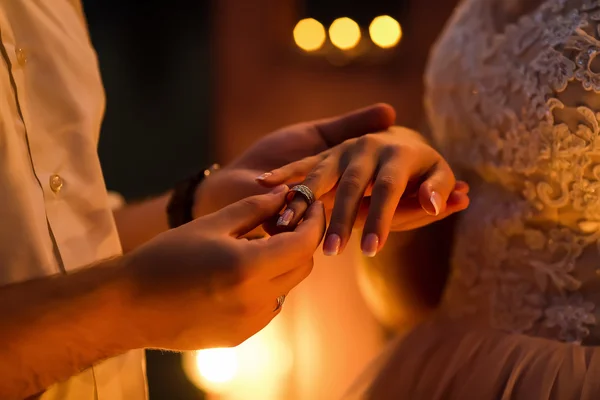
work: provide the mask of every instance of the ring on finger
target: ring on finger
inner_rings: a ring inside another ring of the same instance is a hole
[[[282,296],[278,296],[276,300],[277,304],[273,312],[275,312],[279,311],[282,307],[285,301],[286,297],[286,295],[280,295]]]
[[[313,192],[308,186],[302,184],[294,186],[290,189],[289,193],[293,194],[294,193],[300,193],[309,206],[313,204],[315,200],[315,196]]]

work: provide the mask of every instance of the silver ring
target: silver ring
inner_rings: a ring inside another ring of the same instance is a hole
[[[286,297],[286,295],[280,295],[282,296],[278,296],[276,300],[277,302],[277,304],[274,310],[272,311],[276,312],[279,311],[282,307],[285,301]]]
[[[314,203],[315,199],[315,198],[314,194],[310,188],[305,185],[301,184],[295,186],[290,189],[290,193],[293,192],[297,192],[301,194],[304,198],[308,204],[308,206],[312,205]]]

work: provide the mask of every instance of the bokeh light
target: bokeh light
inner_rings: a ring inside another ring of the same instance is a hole
[[[293,31],[293,35],[296,45],[305,51],[309,52],[318,50],[322,47],[326,39],[326,34],[324,26],[316,20],[311,18],[307,18],[298,22]]]
[[[293,353],[286,338],[286,327],[284,319],[275,319],[264,329],[235,348],[227,348],[211,349],[184,353],[182,362],[184,370],[189,380],[197,387],[210,394],[215,395],[221,400],[245,400],[249,398],[247,394],[252,393],[252,399],[276,400],[281,399],[285,386],[293,365]]]
[[[236,375],[238,368],[238,361],[235,349],[231,348],[215,348],[213,349],[209,349],[197,351],[195,355],[197,368],[200,375],[207,381],[214,384],[222,384],[231,381]]]
[[[402,38],[402,30],[400,25],[394,18],[384,15],[375,18],[370,25],[369,30],[371,40],[378,46],[382,48],[390,48],[396,46]]]
[[[350,18],[344,17],[335,20],[331,25],[329,29],[329,34],[331,42],[337,47],[343,50],[349,50],[355,47],[359,42],[361,38],[361,33],[359,25]]]

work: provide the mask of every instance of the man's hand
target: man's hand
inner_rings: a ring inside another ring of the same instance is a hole
[[[102,360],[139,348],[156,348],[184,350],[237,345],[261,329],[278,314],[276,297],[286,294],[309,274],[313,264],[312,257],[323,236],[325,225],[323,205],[315,203],[297,229],[265,239],[250,241],[238,238],[283,208],[287,187],[283,186],[268,194],[248,198],[227,207],[222,210],[161,234],[129,254],[65,275],[52,276],[21,283],[0,287],[0,313],[3,319],[0,334],[0,399],[22,399],[44,390],[54,383],[63,381]]]
[[[205,215],[243,198],[265,192],[266,189],[256,182],[256,178],[266,172],[303,158],[318,154],[349,139],[370,133],[385,130],[393,124],[395,119],[395,111],[391,106],[384,104],[378,104],[337,117],[302,123],[283,128],[262,138],[230,165],[212,175],[201,184],[196,194],[195,217]]]
[[[217,172],[210,175],[198,188],[195,195],[194,215],[196,218],[209,214],[246,197],[266,193],[267,189],[257,183],[256,178],[265,172],[306,157],[317,154],[348,139],[369,133],[387,129],[394,121],[395,113],[392,107],[384,104],[379,104],[333,118],[297,124],[276,131],[258,141],[235,161]],[[114,212],[115,219],[124,252],[128,253],[159,234],[169,229],[166,210],[171,194],[167,193],[160,197],[128,206]],[[260,235],[264,233],[260,227],[253,233]]]
[[[132,319],[141,323],[138,327],[145,346],[179,350],[238,345],[270,322],[277,315],[276,298],[287,293],[310,274],[313,264],[313,254],[321,241],[325,230],[325,217],[322,203],[315,203],[309,210],[306,219],[295,230],[259,240],[238,239],[259,226],[283,208],[288,187],[283,186],[268,194],[247,198],[183,226],[160,235],[127,256],[134,289],[132,300],[134,305]]]

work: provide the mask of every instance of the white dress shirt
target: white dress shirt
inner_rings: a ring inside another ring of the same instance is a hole
[[[91,45],[79,0],[0,0],[0,286],[47,275],[63,273],[121,253],[121,249],[107,194],[97,153],[97,143],[104,110],[104,94],[95,53]],[[102,363],[65,382],[53,386],[42,396],[42,400],[137,400],[146,398],[146,388],[143,351],[139,350]],[[43,342],[44,332],[39,332],[39,339]]]

